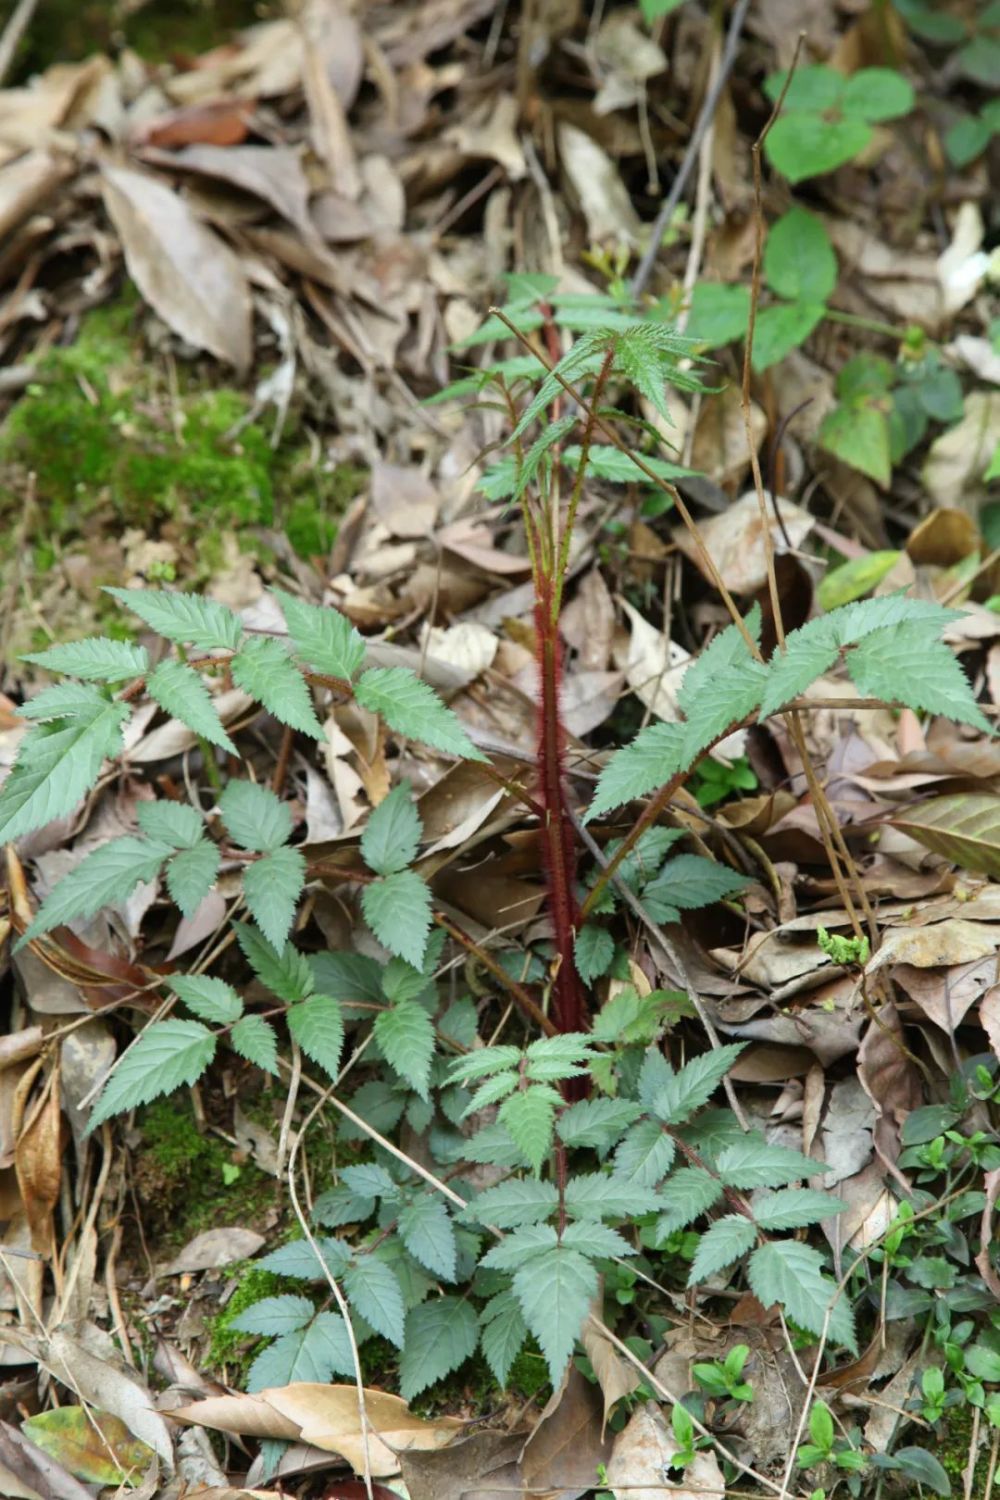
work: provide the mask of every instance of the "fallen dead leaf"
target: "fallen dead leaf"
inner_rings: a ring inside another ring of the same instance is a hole
[[[676,1486],[672,1483],[671,1462],[680,1449],[660,1409],[650,1401],[634,1412],[627,1425],[616,1437],[612,1454],[607,1466],[606,1483],[617,1500],[662,1500],[667,1493],[675,1500],[724,1500],[726,1486],[717,1460],[711,1451],[699,1452],[685,1468]]]

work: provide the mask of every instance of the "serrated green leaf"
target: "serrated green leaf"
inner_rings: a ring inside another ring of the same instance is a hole
[[[469,1116],[480,1112],[501,1100],[506,1098],[520,1086],[523,1077],[519,1071],[504,1070],[485,1080],[473,1093],[461,1114],[463,1120]]]
[[[482,1257],[481,1266],[488,1270],[512,1271],[536,1257],[543,1251],[555,1247],[560,1241],[553,1225],[543,1223],[524,1226],[509,1232]]]
[[[745,1048],[745,1043],[727,1044],[695,1058],[670,1077],[658,1092],[653,1102],[653,1109],[658,1118],[668,1125],[684,1124],[702,1105],[706,1104]]]
[[[92,916],[103,907],[126,899],[139,884],[156,878],[165,859],[173,852],[170,846],[153,840],[127,835],[97,847],[56,884],[21,939],[19,946],[77,918]]]
[[[237,1021],[230,1031],[230,1042],[234,1050],[246,1060],[272,1075],[278,1076],[277,1054],[277,1040],[273,1027],[260,1016],[248,1015]]]
[[[106,700],[97,690],[93,690],[76,717],[38,725],[22,738],[14,765],[0,790],[0,842],[10,842],[72,811],[97,780],[104,759],[117,755],[122,747],[122,727],[132,711],[127,703]]]
[[[228,1025],[238,1020],[243,1013],[243,1000],[230,985],[221,979],[203,975],[172,976],[169,981],[170,986],[187,1007],[201,1019],[215,1024]]]
[[[93,713],[107,705],[111,702],[106,689],[95,685],[72,681],[57,684],[44,689],[22,703],[19,711],[21,718],[41,723],[61,719],[89,719]]]
[[[722,1196],[722,1184],[702,1168],[684,1167],[673,1173],[663,1188],[661,1196],[667,1207],[657,1222],[656,1231],[660,1241],[675,1231],[686,1227],[715,1205]]]
[[[306,1327],[282,1336],[255,1358],[248,1373],[246,1387],[249,1394],[266,1389],[280,1388],[293,1383],[327,1384],[334,1375],[354,1376],[354,1363],[346,1325],[340,1314],[324,1310],[317,1314]]]
[[[681,854],[670,860],[657,877],[644,886],[642,900],[648,913],[655,920],[667,920],[661,913],[661,909],[678,910],[693,910],[734,895],[753,883],[750,879],[733,871],[721,863],[693,854]]]
[[[952,650],[939,639],[934,627],[915,622],[890,627],[868,636],[846,654],[846,662],[849,675],[861,694],[903,704],[918,711],[940,714],[958,722],[968,723],[992,736],[992,726],[977,705],[968,679]]]
[[[173,855],[166,867],[166,883],[170,896],[185,917],[193,915],[216,881],[221,861],[220,853],[215,845],[205,839],[190,848],[182,850]]]
[[[413,1198],[399,1214],[397,1222],[398,1233],[408,1253],[435,1275],[447,1281],[456,1280],[457,1250],[454,1227],[448,1209],[440,1196],[429,1191]]]
[[[400,1196],[400,1187],[388,1173],[386,1169],[377,1163],[367,1162],[348,1166],[342,1169],[341,1179],[353,1192],[366,1197],[385,1198],[394,1200]]]
[[[356,684],[355,699],[361,706],[379,715],[389,727],[398,734],[465,759],[483,761],[487,758],[472,743],[457,717],[427,684],[406,668],[373,668],[364,673]]]
[[[593,1049],[592,1037],[583,1033],[564,1033],[555,1036],[539,1038],[528,1046],[525,1056],[525,1070],[528,1077],[537,1082],[558,1082],[570,1077],[579,1076],[586,1071],[586,1062]]]
[[[385,876],[401,871],[412,863],[416,855],[422,831],[421,821],[413,801],[410,783],[402,782],[380,802],[370,815],[361,837],[361,852],[367,866],[377,874]]]
[[[275,1336],[296,1331],[310,1322],[314,1314],[314,1306],[310,1299],[300,1295],[286,1294],[262,1298],[231,1319],[229,1326],[236,1331],[266,1336]]]
[[[455,1059],[449,1064],[448,1079],[449,1083],[467,1082],[494,1072],[515,1068],[520,1064],[522,1053],[521,1048],[508,1044],[477,1048],[466,1055]]]
[[[716,1167],[721,1179],[726,1185],[745,1190],[761,1187],[777,1187],[826,1170],[825,1165],[789,1148],[767,1144],[759,1139],[748,1136],[728,1146],[718,1153]]]
[[[243,634],[241,622],[233,612],[216,601],[189,593],[109,587],[104,590],[145,621],[156,633],[173,642],[190,645],[201,650],[225,649],[236,650]]]
[[[524,1225],[537,1223],[548,1218],[556,1207],[558,1194],[553,1184],[532,1179],[510,1179],[475,1195],[461,1217],[501,1229],[511,1229]]]
[[[298,849],[284,846],[265,854],[244,868],[242,881],[244,896],[251,914],[268,941],[276,948],[284,944],[290,930],[305,881],[306,867],[304,857]]]
[[[587,923],[576,934],[574,946],[575,963],[579,974],[586,983],[591,983],[597,978],[606,973],[612,962],[614,955],[614,941],[609,931],[593,923]]]
[[[202,678],[193,668],[173,659],[166,659],[157,666],[147,679],[147,692],[172,717],[177,719],[202,738],[234,754],[236,748],[223,726]]]
[[[136,808],[138,823],[143,833],[148,837],[178,849],[191,848],[202,839],[204,832],[204,820],[198,811],[189,804],[162,799],[157,801],[139,802]]]
[[[289,1003],[304,999],[312,993],[315,987],[313,972],[307,957],[288,942],[280,950],[273,947],[254,926],[244,923],[234,923],[234,930],[241,949],[261,983],[274,994]]]
[[[402,1001],[417,999],[428,990],[429,981],[426,973],[415,968],[404,960],[393,956],[386,965],[382,977],[382,987],[385,998],[392,1004]]]
[[[620,1143],[614,1155],[613,1168],[615,1175],[645,1187],[654,1187],[665,1177],[673,1163],[676,1149],[674,1141],[664,1130],[657,1119],[640,1120],[631,1128]]]
[[[517,1299],[513,1291],[505,1291],[492,1298],[482,1310],[480,1342],[484,1357],[499,1386],[505,1387],[513,1364],[522,1347],[528,1331]]]
[[[345,1292],[352,1308],[375,1330],[398,1348],[403,1348],[404,1340],[405,1310],[403,1295],[398,1278],[390,1267],[382,1261],[370,1255],[362,1255],[344,1274],[343,1283]]]
[[[289,1031],[307,1057],[318,1064],[332,1077],[336,1077],[343,1045],[344,1027],[340,1003],[331,997],[320,995],[313,995],[290,1006],[286,1014]]]
[[[230,663],[233,682],[262,704],[266,710],[281,722],[318,740],[323,739],[323,731],[315,714],[308,685],[290,658],[282,642],[273,637],[257,636],[248,639]]]
[[[604,1217],[631,1218],[662,1208],[663,1199],[651,1189],[619,1177],[595,1173],[571,1176],[565,1190],[565,1209],[571,1217],[585,1219],[599,1219]]]
[[[376,1017],[373,1028],[376,1040],[390,1066],[425,1099],[429,1097],[430,1073],[435,1046],[434,1026],[428,1012],[416,1001],[404,1001],[380,1012]]]
[[[295,1240],[279,1247],[254,1263],[259,1269],[271,1271],[281,1275],[309,1281],[326,1281],[326,1267],[336,1280],[341,1277],[350,1260],[350,1250],[341,1241],[319,1235],[314,1241],[316,1249],[308,1239]]]
[[[114,683],[145,675],[148,669],[148,654],[144,647],[101,637],[92,637],[69,643],[55,645],[41,652],[23,655],[20,659],[49,671],[68,674],[83,681]]]
[[[345,1184],[339,1184],[319,1195],[313,1206],[313,1217],[317,1223],[330,1228],[336,1228],[355,1223],[361,1223],[371,1217],[376,1208],[376,1200],[356,1193]]]
[[[764,276],[768,284],[776,293],[789,301],[822,304],[827,301],[836,287],[838,270],[836,256],[823,222],[796,204],[769,229],[763,261]]]
[[[274,588],[272,592],[280,603],[292,642],[299,657],[318,673],[350,681],[362,664],[366,645],[360,634],[342,614],[330,607],[318,607],[297,599],[280,589]]]
[[[753,1220],[741,1214],[727,1214],[718,1219],[701,1235],[688,1277],[688,1287],[695,1287],[747,1253],[756,1244],[757,1234]]]
[[[753,1205],[754,1219],[760,1228],[772,1232],[797,1228],[824,1221],[846,1210],[846,1201],[831,1194],[816,1190],[786,1187],[755,1199]]]
[[[520,1090],[510,1095],[500,1107],[497,1118],[507,1130],[536,1173],[539,1173],[552,1144],[555,1110],[562,1102],[560,1094],[553,1087],[542,1085]]]
[[[599,775],[595,796],[587,812],[588,821],[652,791],[662,785],[681,768],[685,730],[681,723],[655,723],[641,731],[633,740],[614,753]]]
[[[425,1389],[456,1369],[474,1353],[479,1340],[479,1326],[475,1311],[467,1301],[452,1295],[432,1300],[414,1308],[407,1314],[404,1351],[400,1364],[400,1395],[408,1402]]]
[[[823,1258],[817,1250],[804,1243],[791,1239],[769,1241],[755,1250],[748,1261],[747,1274],[753,1293],[766,1308],[778,1303],[793,1321],[814,1334],[821,1335],[829,1311],[828,1333],[831,1339],[856,1354],[857,1348],[852,1310],[846,1296],[837,1293],[836,1284],[824,1272]]]
[[[587,474],[610,483],[629,483],[649,486],[651,481],[630,455],[614,446],[595,444],[588,451]],[[670,481],[692,475],[695,471],[643,453],[641,457],[645,467],[664,480]],[[571,470],[576,471],[583,453],[580,445],[569,445],[562,452],[562,462]]]
[[[290,810],[270,789],[246,780],[233,780],[228,783],[219,800],[219,808],[225,825],[230,835],[241,848],[251,851],[269,852],[287,842],[292,830],[292,819]]]
[[[701,753],[756,708],[763,690],[766,668],[751,656],[750,648],[734,623],[716,636],[685,672],[678,694],[678,706],[685,716],[680,754],[682,765],[690,767]],[[749,638],[760,641],[760,610],[755,606],[744,622]]]
[[[86,1128],[87,1134],[111,1116],[125,1112],[182,1086],[193,1084],[209,1066],[216,1051],[216,1036],[199,1022],[171,1018],[165,1021],[151,1024],[119,1061],[106,1082],[91,1112]]]
[[[413,871],[403,870],[365,885],[362,891],[362,908],[365,918],[377,939],[390,951],[418,968],[422,966],[431,923],[431,903],[429,890],[425,882]]]
[[[529,1331],[534,1335],[545,1357],[553,1387],[558,1388],[598,1287],[597,1273],[592,1263],[577,1251],[556,1247],[543,1253],[519,1269],[514,1276],[513,1288]]]
[[[635,1122],[641,1112],[639,1106],[632,1101],[606,1098],[593,1098],[579,1101],[563,1111],[557,1123],[557,1131],[561,1140],[570,1148],[591,1147],[605,1149],[617,1140],[626,1129]]]
[[[576,1249],[590,1258],[627,1258],[637,1253],[634,1247],[617,1231],[597,1221],[587,1220],[568,1224],[561,1237],[561,1242],[567,1249]]]

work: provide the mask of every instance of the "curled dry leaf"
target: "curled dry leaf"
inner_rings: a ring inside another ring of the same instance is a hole
[[[929,799],[892,819],[892,824],[925,847],[963,868],[1000,878],[1000,796],[961,793]]]
[[[612,1409],[620,1399],[631,1394],[639,1385],[639,1377],[633,1365],[624,1360],[602,1330],[599,1320],[601,1299],[597,1299],[591,1316],[585,1324],[581,1336],[584,1348],[593,1368],[603,1395],[602,1435]]]
[[[873,975],[890,963],[910,964],[918,968],[933,968],[970,963],[996,951],[996,932],[987,925],[956,917],[923,926],[891,928],[885,935],[878,951],[867,964],[866,973]]]
[[[250,291],[241,263],[224,241],[196,217],[183,198],[152,177],[126,168],[106,166],[102,169],[103,196],[108,213],[120,236],[129,273],[150,305],[177,335],[234,366],[241,375],[248,369],[252,352]]]

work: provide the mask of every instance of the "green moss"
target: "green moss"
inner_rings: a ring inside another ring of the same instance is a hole
[[[258,1351],[268,1340],[256,1339],[232,1328],[232,1322],[239,1314],[264,1297],[276,1295],[290,1290],[301,1291],[300,1284],[248,1263],[243,1269],[236,1289],[222,1312],[208,1321],[210,1340],[206,1356],[208,1367],[220,1374],[225,1373],[228,1382],[242,1387],[250,1366]]]
[[[931,1449],[949,1475],[959,1482],[968,1461],[973,1429],[973,1408],[965,1402],[947,1408],[944,1420],[936,1431],[936,1439],[933,1443],[925,1442],[921,1445]],[[985,1500],[985,1486],[989,1465],[989,1440],[984,1445],[981,1440],[978,1450],[970,1500]],[[980,1437],[987,1424],[982,1420],[980,1428]],[[953,1492],[962,1488],[960,1483],[953,1486]]]
[[[202,365],[189,366],[173,391],[163,369],[143,349],[140,331],[143,309],[133,289],[87,316],[72,347],[51,351],[40,364],[38,380],[13,407],[0,431],[0,517],[20,512],[24,473],[33,472],[43,524],[34,560],[40,574],[52,567],[61,547],[114,521],[153,534],[169,523],[172,535],[197,541],[200,573],[206,577],[222,558],[213,555],[209,540],[222,531],[283,527],[298,554],[307,558],[330,550],[341,512],[365,482],[365,472],[348,464],[326,470],[292,412],[277,450],[265,425],[248,419],[248,395],[229,386],[206,386]]]

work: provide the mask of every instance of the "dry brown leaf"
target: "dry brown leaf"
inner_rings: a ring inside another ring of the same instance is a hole
[[[964,414],[960,421],[937,436],[931,444],[923,465],[922,478],[929,496],[940,506],[957,507],[975,515],[988,496],[983,476],[1000,440],[1000,390],[974,390],[965,395]]]
[[[899,985],[933,1023],[949,1035],[961,1024],[966,1014],[996,977],[996,958],[992,953],[983,958],[950,968],[920,968],[906,964],[895,965],[890,973],[893,983]]]
[[[524,1445],[524,1434],[487,1430],[473,1433],[441,1450],[418,1451],[411,1450],[401,1454],[401,1469],[411,1500],[491,1500],[490,1478],[500,1483],[502,1470],[515,1463]]]
[[[984,994],[980,1003],[979,1013],[981,1022],[986,1033],[995,1056],[1000,1060],[1000,985],[993,985]]]
[[[607,1461],[611,1445],[603,1440],[601,1432],[601,1400],[596,1388],[571,1366],[562,1386],[553,1393],[521,1455],[521,1468],[525,1487],[528,1491],[539,1490],[556,1492],[561,1500],[573,1500],[591,1489],[598,1464]]]
[[[607,1337],[600,1323],[601,1301],[600,1296],[592,1310],[592,1314],[584,1324],[580,1337],[587,1356],[591,1363],[603,1396],[602,1437],[605,1430],[609,1414],[618,1401],[632,1393],[640,1383],[639,1377],[633,1365],[622,1357]]]
[[[212,1269],[250,1258],[264,1246],[265,1238],[256,1231],[238,1226],[227,1226],[207,1230],[192,1238],[171,1261],[161,1274],[174,1275]]]
[[[612,1454],[607,1466],[606,1483],[617,1500],[661,1500],[668,1492],[672,1500],[724,1500],[726,1486],[717,1460],[711,1451],[699,1452],[685,1468],[683,1478],[667,1490],[664,1481],[679,1447],[660,1409],[649,1402],[633,1413],[627,1425],[616,1437]]]
[[[229,246],[194,215],[182,198],[152,176],[129,169],[104,165],[102,169],[103,198],[109,215],[121,238],[128,271],[146,300],[176,334],[234,366],[240,375],[248,369],[252,352],[250,291],[241,263]]]
[[[193,144],[177,152],[155,151],[143,152],[143,159],[151,164],[186,173],[196,174],[230,186],[261,200],[308,237],[317,233],[308,215],[309,185],[303,169],[300,152],[289,147],[265,146]]]
[[[728,588],[738,594],[754,593],[767,582],[767,560],[765,546],[765,529],[761,520],[759,501],[755,490],[740,497],[723,515],[711,517],[699,527],[704,546]],[[787,500],[780,498],[774,502],[779,508],[789,540],[793,548],[799,548],[814,526],[814,519],[808,512]],[[699,551],[686,527],[676,527],[672,533],[673,539],[684,555],[704,572]],[[769,509],[769,527],[775,549],[780,552],[787,546],[773,509]]]
[[[613,161],[593,138],[575,126],[564,122],[558,126],[558,142],[561,161],[578,199],[585,218],[589,239],[598,244],[608,241],[638,244],[641,226],[629,193]]]
[[[53,1249],[53,1211],[59,1199],[62,1169],[62,1128],[59,1089],[58,1063],[46,1080],[42,1094],[20,1126],[14,1156],[18,1185],[30,1228],[32,1249],[47,1256]]]
[[[871,976],[890,963],[908,964],[918,968],[949,967],[973,962],[995,952],[997,945],[997,935],[989,926],[953,916],[943,921],[931,922],[923,926],[897,926],[885,932],[879,950],[870,960],[865,972]]]
[[[0,240],[38,208],[55,189],[71,175],[74,169],[70,160],[42,150],[34,150],[0,169]]]
[[[872,1102],[881,1122],[888,1124],[892,1137],[896,1136],[907,1115],[921,1104],[923,1097],[921,1076],[915,1064],[908,1055],[899,1016],[894,1005],[885,1003],[872,1020],[858,1052],[858,1078]],[[887,1143],[884,1138],[880,1143],[884,1152]]]

